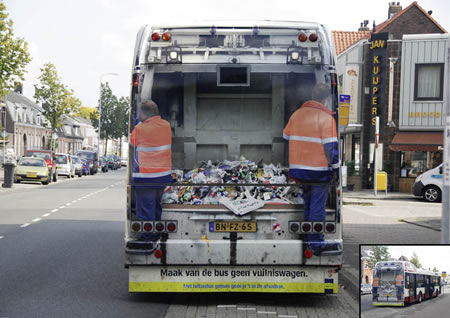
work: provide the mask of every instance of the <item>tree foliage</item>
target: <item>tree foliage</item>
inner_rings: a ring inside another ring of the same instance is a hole
[[[372,248],[372,252],[369,257],[369,261],[368,262],[372,269],[374,266],[377,262],[385,261],[388,261],[392,258],[389,252],[388,247],[384,246],[375,246]]]
[[[99,105],[101,107],[100,118],[101,139],[105,140],[104,154],[106,155],[107,145],[109,138],[120,138],[123,136],[128,134],[128,112],[129,98],[124,97],[118,98],[114,95],[108,83],[102,84],[101,85],[101,91]],[[99,106],[96,111],[91,113],[89,117],[94,127],[98,132],[99,112]]]
[[[98,114],[95,108],[88,107],[84,106],[81,106],[78,111],[74,114],[75,116],[80,117],[86,119],[90,119],[92,113],[97,114],[93,116],[98,116]]]
[[[415,265],[418,269],[422,268],[422,266],[420,262],[417,254],[415,253],[417,252],[413,252],[413,254],[411,258],[410,262]]]
[[[62,126],[63,115],[72,115],[78,111],[82,101],[75,97],[73,91],[68,89],[62,82],[57,73],[56,67],[51,63],[46,63],[41,70],[42,73],[38,79],[40,80],[40,85],[35,85],[35,91],[34,98],[36,98],[36,103],[41,103],[44,110],[43,114],[50,123],[53,133],[58,127]]]
[[[0,99],[7,95],[11,89],[14,89],[18,80],[24,80],[24,75],[26,71],[25,66],[32,60],[28,51],[27,44],[22,38],[14,38],[13,20],[8,19],[8,15],[6,12],[6,7],[2,1],[0,1]]]

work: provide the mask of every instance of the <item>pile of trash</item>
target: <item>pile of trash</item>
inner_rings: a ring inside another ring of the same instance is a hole
[[[294,181],[288,181],[287,175],[288,173],[279,166],[263,164],[261,169],[255,162],[241,158],[242,160],[217,162],[213,163],[211,161],[205,162],[198,168],[185,172],[181,170],[173,170],[172,177],[174,183],[187,185],[170,186],[166,187],[162,199],[162,203],[171,204],[220,204],[221,198],[228,198],[229,200],[252,199],[260,200],[269,203],[302,204],[303,202],[301,196],[302,192],[301,187],[284,185],[288,183],[296,184]],[[269,185],[274,183],[274,187]],[[247,184],[244,186],[238,184]],[[250,186],[248,184],[256,184]]]

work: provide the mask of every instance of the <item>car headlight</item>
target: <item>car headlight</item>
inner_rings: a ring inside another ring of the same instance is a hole
[[[45,176],[49,173],[46,171],[42,171],[37,174],[40,176]]]
[[[91,163],[90,162],[89,167],[93,167],[93,163]]]

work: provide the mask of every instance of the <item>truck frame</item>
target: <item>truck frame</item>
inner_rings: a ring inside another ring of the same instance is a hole
[[[317,23],[272,21],[220,22],[215,21],[189,25],[144,26],[138,33],[133,58],[130,116],[130,134],[138,123],[140,102],[151,99],[159,105],[161,117],[170,123],[172,130],[172,183],[158,184],[175,197],[175,203],[163,199],[162,220],[140,220],[136,218],[135,187],[132,177],[134,166],[138,165],[134,150],[130,145],[127,181],[127,203],[125,229],[125,265],[129,271],[129,292],[235,292],[338,293],[338,272],[342,265],[341,185],[338,179],[331,182],[326,207],[326,219],[318,222],[305,221],[301,199],[295,202],[284,200],[283,194],[301,191],[301,185],[288,177],[288,145],[282,138],[284,128],[290,115],[304,102],[311,99],[311,88],[319,82],[329,85],[331,94],[326,106],[338,117],[336,78],[332,38],[326,27]],[[222,201],[209,201],[197,194],[201,189],[211,198],[220,194],[228,201],[248,198],[252,202],[262,202],[264,206],[241,214],[232,212]],[[314,254],[304,238],[307,233],[320,233],[333,248]],[[158,233],[161,237],[156,241],[140,240],[142,232]],[[241,176],[232,176],[228,166],[237,164]],[[222,179],[206,180],[202,176],[211,177],[211,172],[221,173]],[[248,177],[247,164],[258,182]],[[261,182],[262,175],[270,175],[271,181]],[[281,171],[278,179],[274,177],[274,170]],[[192,193],[192,198],[185,198],[185,193]],[[251,190],[255,197],[249,198]]]

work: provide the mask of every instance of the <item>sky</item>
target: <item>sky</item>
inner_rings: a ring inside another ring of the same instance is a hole
[[[436,246],[430,246],[410,245],[405,246],[388,246],[390,255],[397,259],[401,256],[405,256],[410,260],[414,252],[416,253],[423,268],[432,270],[435,266],[440,272],[445,271],[450,274],[450,245]]]
[[[84,106],[97,107],[101,80],[108,82],[115,96],[129,96],[131,84],[131,64],[136,35],[142,25],[168,24],[218,19],[259,20],[279,20],[317,22],[327,25],[331,30],[346,31],[356,31],[363,20],[369,20],[371,27],[374,21],[378,24],[387,19],[389,1],[385,0],[321,0],[307,1],[279,0],[275,1],[251,0],[193,0],[189,1],[181,0],[162,1],[142,0],[0,0],[5,3],[7,12],[14,23],[15,36],[25,39],[28,43],[32,61],[27,67],[23,94],[33,100],[34,89],[44,64],[51,62],[55,65],[63,84],[74,91],[75,96],[79,98]],[[427,11],[432,10],[432,17],[446,29],[450,31],[450,0],[421,0],[417,3]],[[402,8],[408,7],[413,1],[401,1]],[[117,73],[118,75],[101,76],[108,73]]]

